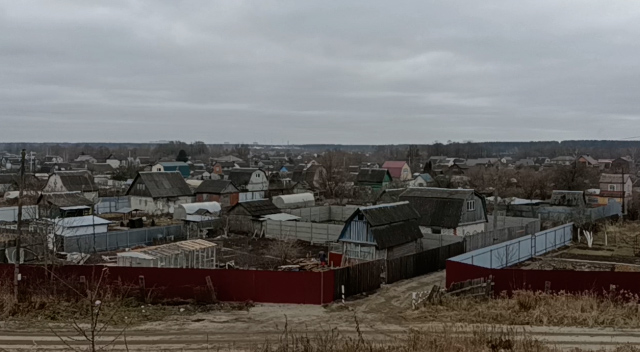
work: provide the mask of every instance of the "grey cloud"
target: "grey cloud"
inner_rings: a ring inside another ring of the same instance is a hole
[[[612,139],[636,135],[629,128],[639,120],[640,102],[637,98],[640,48],[633,44],[640,33],[640,4],[628,1],[374,1],[311,2],[307,1],[110,1],[2,2],[0,6],[0,137],[6,141],[147,141],[165,139],[244,142],[341,143],[427,143],[436,140],[513,140]]]

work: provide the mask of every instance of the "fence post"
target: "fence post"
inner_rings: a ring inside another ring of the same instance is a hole
[[[313,245],[313,224],[315,223],[311,222],[310,225],[310,244]]]

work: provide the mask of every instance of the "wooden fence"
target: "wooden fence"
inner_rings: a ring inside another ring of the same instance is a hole
[[[376,260],[334,270],[334,299],[340,299],[343,293],[342,288],[344,285],[344,295],[347,297],[376,290],[381,286],[381,279],[385,264],[385,260]]]
[[[432,249],[418,253],[393,259],[386,261],[386,283],[389,284],[402,280],[411,278],[439,270],[445,269],[447,259],[460,254],[464,253],[464,247],[463,243],[454,243],[449,245]]]
[[[447,259],[464,253],[464,244],[461,242],[451,244],[410,255],[388,260],[376,260],[342,268],[335,270],[335,278],[334,299],[341,299],[342,295],[342,286],[344,286],[344,295],[346,297],[376,290],[380,287],[383,282],[388,284],[445,269]]]

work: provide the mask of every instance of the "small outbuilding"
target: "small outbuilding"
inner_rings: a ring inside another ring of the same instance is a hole
[[[220,203],[216,202],[202,202],[200,203],[194,203],[180,204],[175,208],[173,216],[174,220],[194,221],[198,222],[204,220],[209,220],[216,216],[220,215],[221,209]]]
[[[300,193],[298,194],[284,195],[273,197],[273,203],[280,209],[286,209],[315,206],[315,196],[311,193]]]

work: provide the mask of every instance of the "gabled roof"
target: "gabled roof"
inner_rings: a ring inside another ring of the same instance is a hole
[[[603,183],[622,184],[623,182],[622,174],[601,174],[600,178],[599,183]],[[626,181],[630,179],[630,175],[628,174],[624,174],[624,181],[626,184]]]
[[[381,168],[389,170],[390,173],[392,177],[396,178],[400,178],[402,175],[402,168],[408,164],[404,161],[385,161]]]
[[[195,191],[196,194],[199,193],[217,194],[226,193],[238,193],[239,191],[235,186],[232,181],[228,180],[204,180],[200,185]]]
[[[93,164],[89,164],[87,168],[91,171],[97,174],[98,173],[110,173],[114,172],[114,168],[110,164],[106,163],[91,163]]]
[[[254,172],[259,171],[259,169],[255,168],[234,168],[236,169],[231,169],[229,174],[228,179],[233,182],[234,185],[239,188],[241,187],[245,187],[249,184],[251,179]]]
[[[362,183],[377,183],[381,184],[384,182],[385,176],[389,175],[390,178],[391,176],[387,169],[360,169],[355,182]]]
[[[139,172],[134,181],[127,192],[128,195],[138,180],[144,183],[152,198],[178,197],[183,196],[190,196],[193,194],[187,183],[179,172]]]
[[[583,155],[579,157],[583,159],[589,164],[593,165],[597,165],[598,163],[598,161],[593,158],[589,155]]]
[[[408,188],[399,198],[403,201],[409,201],[414,208],[420,213],[421,217],[419,222],[421,226],[448,228],[457,228],[462,219],[462,212],[465,201],[474,195],[480,197],[484,209],[486,209],[484,198],[472,189],[449,189],[424,187],[418,188]]]
[[[366,207],[362,207],[355,211],[347,221],[347,223],[352,221],[358,214],[362,214],[368,222],[377,247],[380,249],[384,249],[411,242],[423,237],[418,225],[419,213],[407,202],[393,203]]]
[[[236,207],[244,208],[252,217],[261,217],[267,215],[281,213],[281,210],[275,206],[271,200],[267,199],[261,200],[255,200],[251,201],[243,202],[237,204],[229,210],[230,214]]]
[[[377,205],[365,207],[360,207],[356,213],[359,212],[363,214],[371,226],[378,226],[410,220],[416,220],[420,218],[420,214],[407,202],[400,202],[396,203]]]
[[[58,207],[81,206],[92,206],[93,204],[90,200],[85,197],[79,192],[70,192],[66,193],[58,193],[42,194],[38,199],[38,204],[42,204],[47,203]]]
[[[93,178],[88,172],[84,171],[77,172],[77,171],[68,171],[63,172],[57,172],[55,173],[60,179],[63,185],[67,191],[72,192],[93,192],[98,191],[98,187],[95,183]]]

